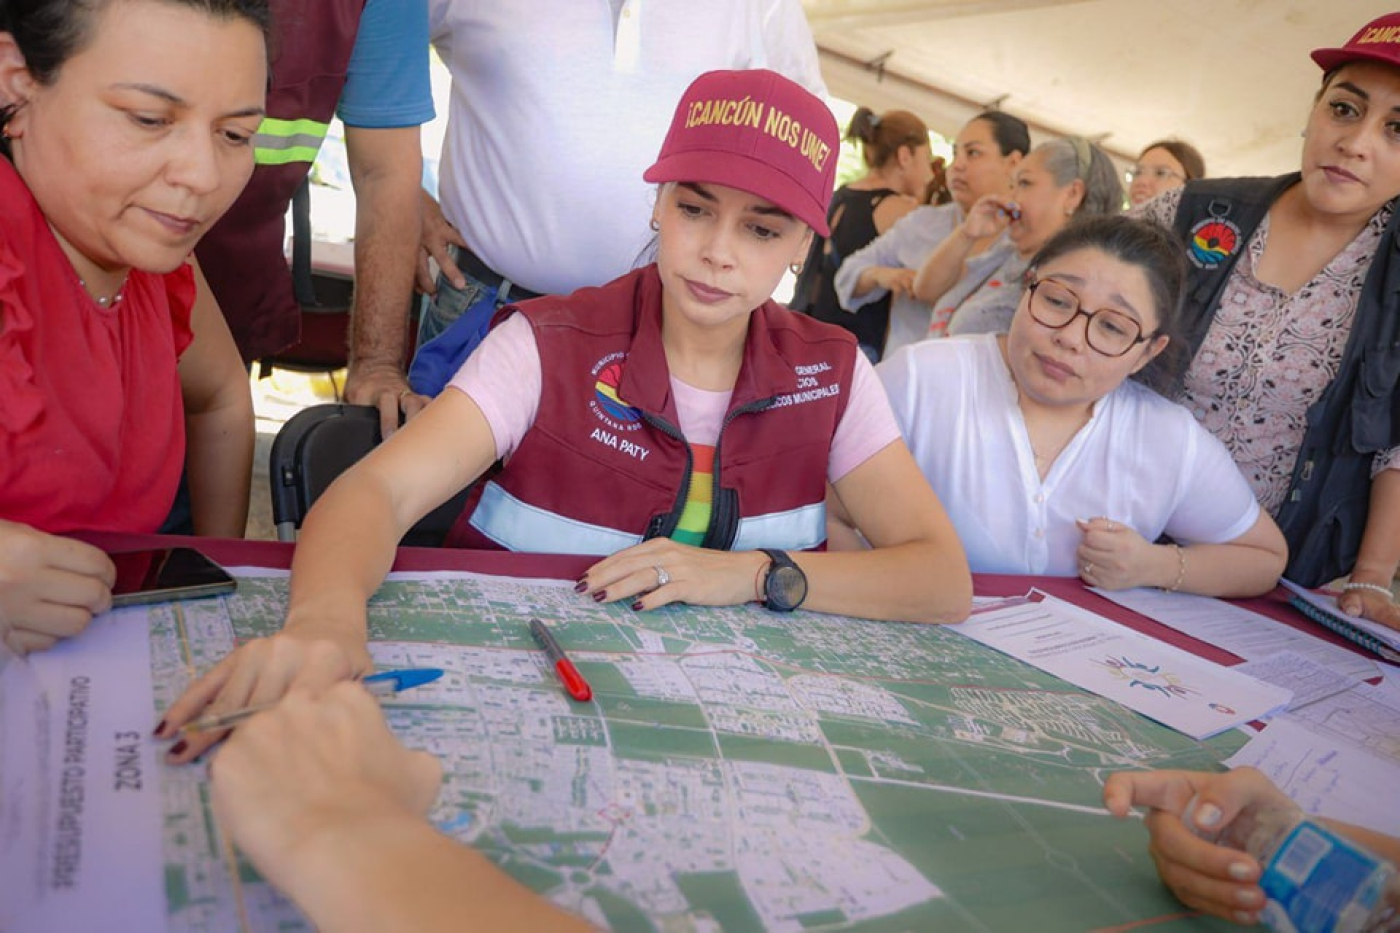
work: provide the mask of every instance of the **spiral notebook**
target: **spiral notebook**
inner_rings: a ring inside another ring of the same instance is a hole
[[[1343,613],[1339,608],[1335,596],[1314,592],[1284,579],[1281,584],[1291,592],[1289,603],[1309,618],[1354,643],[1366,648],[1389,662],[1400,664],[1400,632],[1369,620]]]

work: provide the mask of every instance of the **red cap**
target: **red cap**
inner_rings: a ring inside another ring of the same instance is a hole
[[[1343,65],[1356,60],[1374,61],[1400,68],[1400,12],[1392,12],[1372,21],[1362,28],[1347,44],[1340,48],[1317,49],[1311,53],[1312,59],[1326,72],[1330,72]]]
[[[825,214],[833,188],[840,136],[834,117],[820,99],[787,78],[768,70],[712,71],[699,76],[683,94],[656,162],[643,175],[651,183],[682,181],[725,185],[759,196],[808,224],[821,236],[830,235]]]

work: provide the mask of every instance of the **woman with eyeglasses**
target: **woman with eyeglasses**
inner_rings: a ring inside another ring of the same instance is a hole
[[[961,223],[926,260],[914,278],[914,296],[934,307],[926,337],[1004,332],[1015,312],[1024,274],[1033,255],[1073,218],[1113,214],[1122,210],[1122,187],[1112,161],[1099,147],[1079,137],[1051,140],[1036,147],[1015,169],[1011,194],[990,194],[978,199]],[[1005,247],[995,252],[999,262],[980,265],[972,259],[974,245],[1005,233]]]
[[[954,523],[974,572],[1072,576],[1108,589],[1148,586],[1214,596],[1247,597],[1272,590],[1287,558],[1283,536],[1256,499],[1224,446],[1196,423],[1190,412],[1159,395],[1143,381],[1169,378],[1173,330],[1186,269],[1172,235],[1152,224],[1112,215],[1078,220],[1055,235],[1034,258],[1008,333],[926,341],[903,348],[877,367],[911,451]],[[832,541],[851,542],[849,530],[834,526]]]
[[[1261,502],[1281,527],[1291,550],[1286,576],[1302,585],[1317,586],[1349,574],[1340,602],[1343,610],[1400,629],[1400,611],[1392,592],[1400,550],[1400,211],[1400,12],[1392,12],[1362,27],[1346,45],[1311,53],[1324,74],[1304,130],[1300,171],[1275,178],[1198,180],[1164,194],[1138,209],[1142,216],[1169,226],[1186,249],[1190,266],[1183,332],[1191,363],[1176,397],[1230,450]]]
[[[1189,181],[1204,177],[1206,173],[1204,160],[1199,151],[1186,142],[1176,139],[1163,139],[1152,143],[1145,147],[1133,167],[1128,173],[1130,202],[1134,207],[1148,201],[1165,191],[1180,187]]]

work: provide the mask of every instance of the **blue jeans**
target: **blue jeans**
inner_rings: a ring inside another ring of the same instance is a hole
[[[439,335],[469,308],[489,295],[497,310],[515,297],[509,287],[502,295],[498,289],[480,281],[464,270],[465,287],[458,289],[440,272],[437,278],[436,296],[423,296],[420,312],[419,328],[417,334],[417,345],[420,349],[426,342]],[[460,248],[449,244],[448,249],[454,261],[458,258]]]
[[[425,296],[418,329],[417,349],[408,374],[411,387],[420,394],[435,396],[443,389],[468,356],[484,338],[497,310],[510,301],[510,284],[504,281],[501,288],[484,283],[464,272],[465,288],[457,288],[440,273],[437,279],[437,293],[432,297]],[[456,247],[449,247],[456,259]]]

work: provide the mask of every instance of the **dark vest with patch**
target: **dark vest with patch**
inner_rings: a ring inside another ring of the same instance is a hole
[[[1400,444],[1400,237],[1400,210],[1394,211],[1367,274],[1337,375],[1306,413],[1306,428],[1285,500],[1275,517],[1291,549],[1286,576],[1305,586],[1318,586],[1349,572],[1356,562],[1369,508],[1372,464],[1377,453]],[[1186,240],[1190,266],[1182,329],[1194,358],[1214,317],[1233,265],[1275,200],[1301,177],[1295,173],[1277,178],[1205,179],[1188,183],[1175,218],[1174,229]]]

